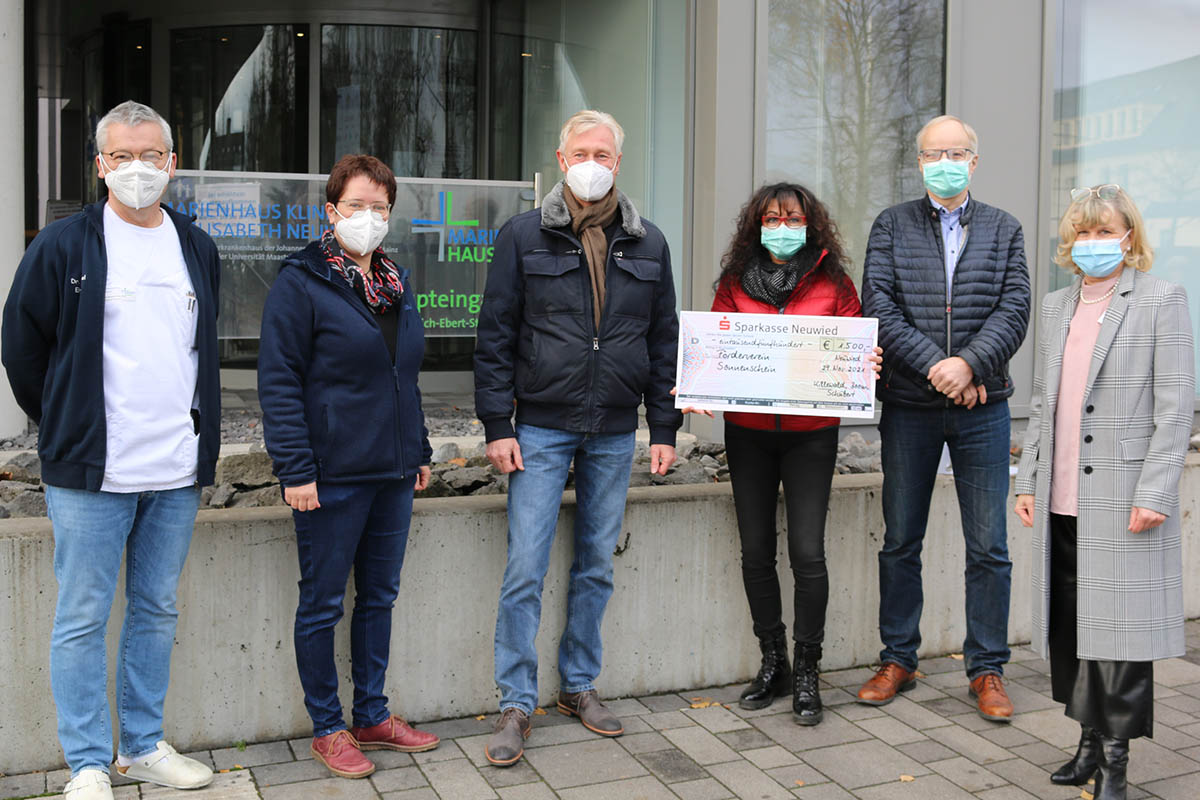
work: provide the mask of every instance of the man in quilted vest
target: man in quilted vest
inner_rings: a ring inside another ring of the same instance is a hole
[[[983,718],[1007,723],[1014,710],[1002,684],[1003,667],[1011,655],[1006,641],[1012,571],[1006,541],[1006,506],[1009,482],[1010,416],[1007,401],[1013,390],[1007,363],[1024,339],[1030,314],[1030,288],[1021,225],[1012,215],[974,199],[967,188],[979,160],[978,137],[968,124],[947,114],[929,121],[917,136],[918,161],[927,196],[883,210],[872,226],[864,264],[863,291],[864,316],[877,317],[885,367],[876,391],[884,403],[879,428],[882,446],[885,537],[879,557],[881,662],[877,672],[858,692],[859,702],[881,706],[915,685],[922,605],[921,553],[935,477],[944,445],[949,448],[965,539],[966,627],[963,656],[971,693]]]

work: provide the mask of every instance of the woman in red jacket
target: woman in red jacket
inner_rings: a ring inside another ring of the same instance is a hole
[[[792,689],[794,721],[802,725],[818,725],[823,715],[818,686],[818,663],[821,656],[829,582],[824,555],[824,526],[838,444],[838,418],[729,412],[725,414],[725,441],[742,550],[742,573],[755,633],[760,641],[763,658],[759,674],[741,695],[740,704],[745,709],[763,708]],[[862,316],[856,288],[844,270],[846,261],[836,227],[823,204],[801,185],[781,183],[761,187],[741,210],[735,235],[724,257],[711,311],[840,316]],[[794,675],[789,668],[776,559],[776,510],[781,479],[786,503],[788,549],[794,581]]]

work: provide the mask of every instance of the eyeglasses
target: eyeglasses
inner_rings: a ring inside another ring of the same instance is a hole
[[[118,167],[123,164],[130,163],[135,159],[152,166],[158,166],[169,153],[161,150],[146,150],[136,156],[128,151],[119,150],[102,153]]]
[[[1114,200],[1119,196],[1121,189],[1119,185],[1115,184],[1104,184],[1093,187],[1079,187],[1071,189],[1070,196],[1073,202],[1082,200],[1094,194],[1102,200],[1109,201]]]
[[[783,216],[767,214],[762,216],[761,220],[763,227],[770,229],[776,229],[785,223],[788,228],[796,229],[806,226],[806,217],[799,215]]]
[[[950,148],[948,149],[924,149],[919,151],[919,157],[921,162],[926,163],[931,163],[941,160],[944,153],[951,161],[960,162],[966,160],[974,155],[974,151],[968,148]]]
[[[378,214],[385,218],[389,216],[391,205],[380,203],[367,204],[359,200],[349,199],[351,200],[342,200],[338,203],[354,213],[364,210],[368,210]]]

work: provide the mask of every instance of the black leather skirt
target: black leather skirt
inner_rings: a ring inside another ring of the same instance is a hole
[[[1053,699],[1066,705],[1067,716],[1112,738],[1128,739],[1153,735],[1153,661],[1112,661],[1082,660],[1077,658],[1077,542],[1077,517],[1050,514],[1051,553],[1048,633]]]

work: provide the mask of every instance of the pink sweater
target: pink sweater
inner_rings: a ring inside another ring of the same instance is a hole
[[[1054,449],[1050,490],[1049,512],[1062,515],[1077,516],[1079,475],[1080,432],[1083,398],[1095,344],[1112,295],[1096,303],[1086,303],[1081,300],[1094,300],[1103,296],[1115,287],[1120,275],[1120,269],[1113,276],[1098,283],[1084,284],[1081,288],[1081,299],[1072,318],[1062,360],[1060,382],[1054,422]]]

